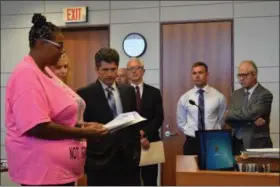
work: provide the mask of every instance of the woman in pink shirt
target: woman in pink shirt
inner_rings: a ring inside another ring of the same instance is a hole
[[[48,67],[56,64],[61,56],[63,47],[63,35],[59,28],[47,21],[45,17],[40,14],[34,14],[32,21],[33,25],[29,33],[29,39],[30,51],[16,67],[8,79],[6,90],[6,138],[5,142],[9,169],[9,174],[13,181],[23,185],[74,185],[75,182],[83,173],[85,158],[86,143],[82,139],[103,135],[109,132],[100,124],[83,122],[82,115],[85,105],[81,98],[54,75]],[[83,126],[79,129],[77,126]]]

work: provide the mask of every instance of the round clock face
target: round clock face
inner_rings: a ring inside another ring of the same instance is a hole
[[[138,57],[144,54],[144,53],[146,49],[146,41],[144,37],[141,34],[137,33],[129,33],[125,38],[123,42],[123,49],[127,56],[128,55],[130,57]]]

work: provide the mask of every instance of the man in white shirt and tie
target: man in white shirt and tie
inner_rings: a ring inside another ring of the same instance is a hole
[[[184,155],[197,155],[198,153],[199,145],[197,140],[195,137],[195,131],[199,130],[203,130],[222,129],[224,122],[223,122],[226,109],[226,100],[224,95],[214,88],[208,85],[208,67],[205,63],[201,62],[195,62],[192,67],[192,77],[195,87],[181,96],[178,102],[177,107],[177,125],[180,130],[185,134],[186,140],[183,149]],[[194,103],[200,107],[190,104],[190,101]]]

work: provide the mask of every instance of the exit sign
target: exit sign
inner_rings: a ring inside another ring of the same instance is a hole
[[[73,7],[69,8],[64,8],[63,11],[63,16],[64,22],[69,23],[82,22],[86,22],[87,20],[87,7]]]

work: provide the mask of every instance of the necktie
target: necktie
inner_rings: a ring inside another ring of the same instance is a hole
[[[112,87],[107,87],[106,90],[108,94],[107,93],[107,97],[108,103],[112,111],[114,117],[115,117],[117,116],[116,103],[113,93],[114,88]]]
[[[244,106],[247,106],[248,105],[249,95],[250,93],[247,91],[246,90],[244,97]]]
[[[250,94],[247,90],[244,95],[244,99],[243,106],[246,107],[248,105],[249,95]],[[237,128],[236,130],[235,137],[238,139],[242,139],[242,134],[241,136],[242,132],[242,128]]]
[[[139,86],[137,86],[135,87],[136,91],[136,100],[137,110],[139,113],[140,109],[141,99]]]
[[[201,89],[197,92],[199,93],[198,104],[198,105],[200,109],[198,111],[198,129],[201,130],[205,129],[205,114],[204,110],[205,106],[204,101],[204,90]]]

